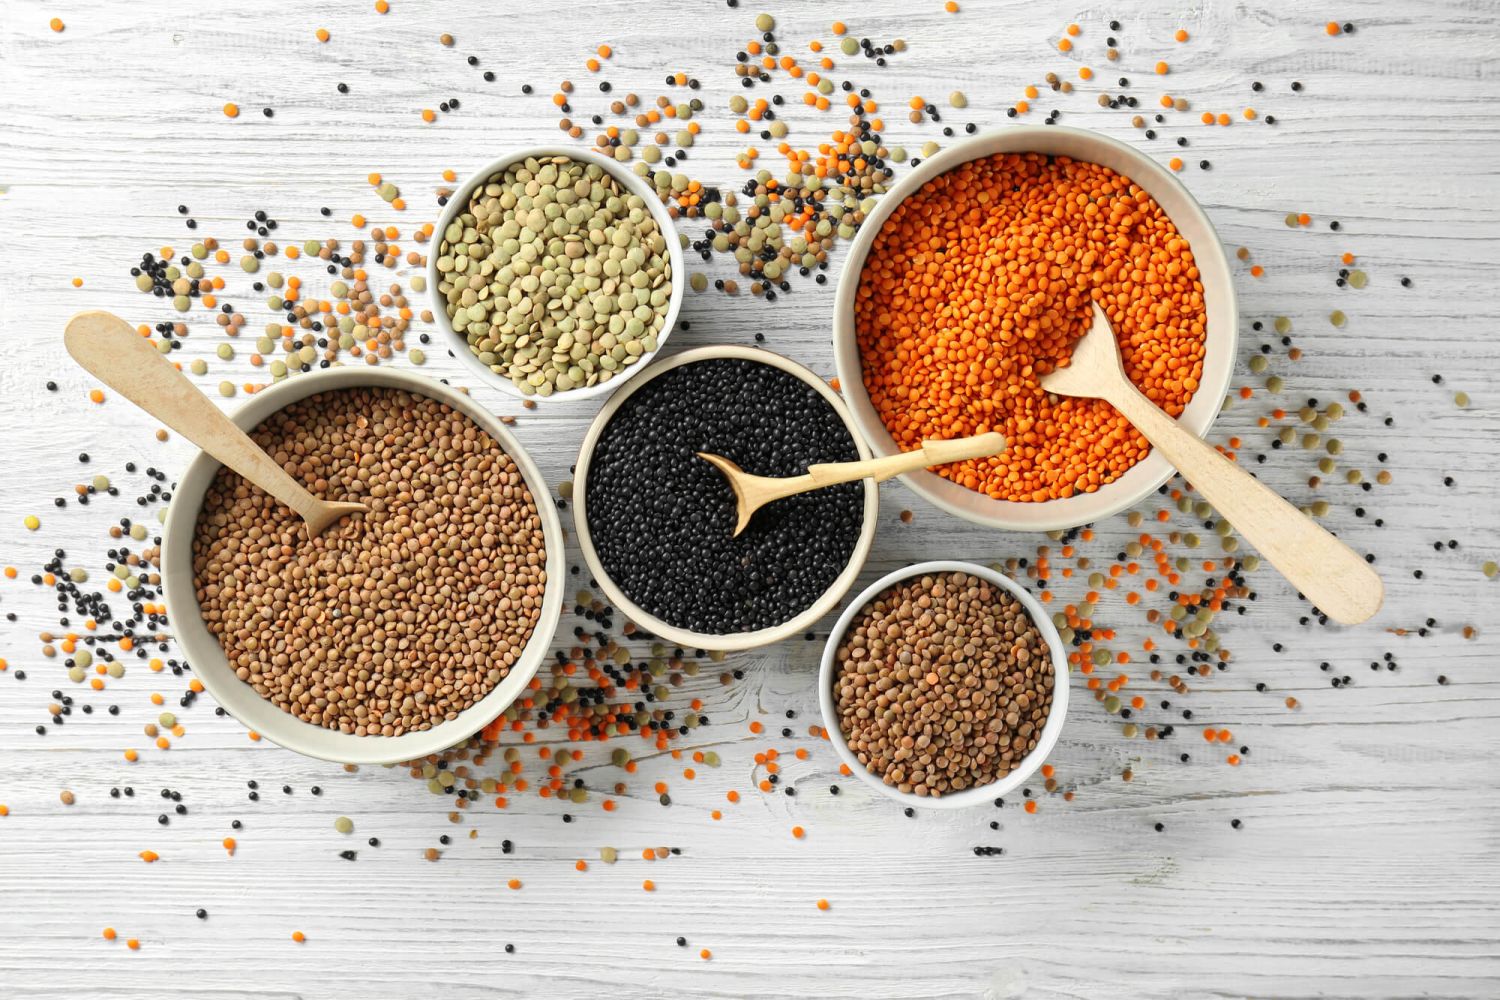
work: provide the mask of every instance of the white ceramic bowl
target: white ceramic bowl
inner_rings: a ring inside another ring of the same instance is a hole
[[[955,809],[989,803],[1021,786],[1040,767],[1054,747],[1063,727],[1068,706],[1069,674],[1065,648],[1049,614],[1037,600],[1013,580],[985,566],[959,561],[928,561],[907,566],[878,579],[850,602],[839,618],[827,642],[820,667],[818,696],[824,727],[840,759],[862,781],[904,805],[932,809]],[[993,783],[936,797],[920,796],[898,790],[870,771],[851,750],[842,733],[832,690],[837,672],[836,652],[855,617],[879,594],[899,582],[924,574],[963,572],[979,577],[1016,595],[1047,643],[1054,669],[1053,701],[1036,746],[1007,776]]]
[[[1012,126],[959,142],[926,160],[902,177],[877,203],[852,242],[837,289],[833,330],[834,355],[840,384],[860,431],[879,457],[900,451],[866,394],[854,322],[855,295],[868,253],[878,232],[897,206],[926,182],[966,162],[999,153],[1034,152],[1066,156],[1103,165],[1129,178],[1155,199],[1191,247],[1203,283],[1207,323],[1201,384],[1178,421],[1197,436],[1204,436],[1220,409],[1231,378],[1237,351],[1237,308],[1230,267],[1216,232],[1198,203],[1170,171],[1130,146],[1098,133],[1061,126]],[[1155,450],[1119,478],[1093,492],[1037,503],[1000,501],[961,486],[925,469],[900,476],[909,487],[941,509],[971,521],[998,529],[1046,531],[1075,527],[1108,517],[1141,501],[1172,475],[1172,466]]]
[[[487,383],[514,397],[543,403],[558,400],[583,400],[608,395],[642,369],[660,352],[676,323],[686,289],[686,264],[680,238],[665,205],[646,181],[612,158],[607,158],[588,148],[543,146],[527,149],[501,157],[468,178],[453,190],[434,228],[434,237],[428,248],[427,283],[433,306],[434,321],[445,343],[459,360]],[[608,381],[545,396],[524,394],[510,380],[495,373],[471,351],[466,338],[453,330],[446,308],[446,300],[438,290],[441,277],[437,264],[447,226],[466,208],[473,189],[494,174],[528,158],[543,158],[563,155],[579,162],[597,164],[622,184],[629,192],[642,198],[665,238],[672,272],[671,293],[666,319],[657,340],[657,350],[647,353]]]
[[[163,533],[162,574],[169,618],[174,633],[192,669],[216,702],[242,723],[278,745],[309,756],[342,763],[383,764],[410,760],[443,750],[465,740],[506,710],[523,692],[549,654],[567,588],[563,532],[550,493],[538,469],[516,439],[491,414],[468,397],[432,379],[389,368],[358,366],[332,368],[296,376],[255,394],[231,418],[236,425],[247,432],[287,405],[321,391],[373,386],[405,390],[439,400],[471,418],[503,447],[519,468],[542,517],[548,577],[539,618],[527,645],[500,684],[455,718],[427,729],[393,737],[352,735],[305,722],[262,697],[232,671],[218,641],[203,622],[196,594],[192,561],[192,541],[205,494],[221,464],[202,452],[187,467],[174,494]]]
[[[870,552],[875,532],[878,507],[878,486],[870,479],[864,480],[864,514],[859,537],[847,566],[823,595],[804,612],[784,624],[753,631],[719,635],[698,633],[673,626],[655,617],[627,598],[603,568],[592,541],[588,525],[586,502],[588,469],[592,453],[607,423],[633,392],[680,365],[715,359],[741,358],[769,365],[790,373],[815,388],[839,416],[852,437],[861,459],[870,457],[869,450],[852,421],[843,402],[825,381],[795,362],[767,350],[726,345],[690,349],[652,367],[651,374],[611,397],[594,419],[585,436],[574,472],[574,518],[578,541],[590,572],[611,603],[631,620],[662,639],[683,647],[728,651],[748,649],[771,644],[808,630],[835,606],[853,584]]]

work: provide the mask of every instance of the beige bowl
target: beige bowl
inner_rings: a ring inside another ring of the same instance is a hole
[[[818,699],[825,729],[837,755],[861,781],[905,805],[924,808],[953,809],[985,804],[1022,786],[1041,765],[1059,740],[1067,712],[1070,676],[1066,652],[1059,633],[1044,607],[1022,585],[987,567],[959,561],[930,561],[903,567],[874,582],[845,607],[827,642],[820,665]],[[1011,772],[996,782],[935,797],[921,796],[899,790],[868,769],[848,745],[842,732],[832,690],[838,670],[837,650],[855,617],[883,591],[905,580],[929,574],[963,572],[983,579],[1015,596],[1029,614],[1048,647],[1054,670],[1053,702],[1035,747]]]
[[[247,432],[290,403],[323,391],[361,387],[383,387],[406,390],[441,401],[468,416],[499,443],[517,464],[542,516],[548,578],[539,617],[529,641],[501,683],[457,717],[427,729],[394,737],[351,735],[305,722],[260,696],[231,669],[218,642],[203,622],[194,584],[192,541],[204,496],[221,464],[203,452],[190,463],[175,492],[163,533],[162,574],[169,619],[183,653],[210,695],[237,720],[280,746],[310,756],[343,763],[382,764],[404,761],[439,752],[468,738],[506,710],[524,691],[549,653],[566,590],[564,540],[561,525],[549,491],[532,459],[498,420],[470,398],[434,380],[388,368],[359,366],[329,368],[288,379],[254,395],[231,417],[235,424]]]
[[[434,320],[443,340],[460,362],[489,384],[516,398],[535,400],[540,403],[558,400],[585,400],[608,395],[646,366],[659,354],[675,325],[686,290],[686,264],[681,240],[665,205],[646,181],[612,158],[607,158],[589,149],[545,146],[526,149],[497,159],[464,181],[451,194],[435,226],[433,239],[429,247],[427,273],[428,292],[432,299]],[[597,164],[622,184],[629,192],[642,198],[665,237],[672,273],[668,311],[655,351],[644,354],[632,365],[605,382],[544,396],[523,393],[510,380],[495,373],[471,351],[466,338],[453,330],[444,299],[438,292],[440,276],[436,265],[447,226],[465,209],[473,189],[494,174],[528,158],[543,158],[562,155],[579,162]]]
[[[899,204],[932,178],[966,162],[999,153],[1032,152],[1066,156],[1103,165],[1131,179],[1154,198],[1192,248],[1204,289],[1207,324],[1203,370],[1198,389],[1178,421],[1195,435],[1203,437],[1224,403],[1237,353],[1237,305],[1228,261],[1212,224],[1194,198],[1172,173],[1130,146],[1098,133],[1060,126],[1012,126],[960,142],[923,161],[881,197],[852,242],[837,289],[833,329],[835,361],[842,390],[861,433],[879,457],[900,451],[866,394],[854,322],[855,295],[868,253],[877,233]],[[1170,477],[1174,469],[1156,450],[1117,479],[1094,492],[1038,503],[996,500],[922,469],[899,477],[917,493],[945,511],[989,527],[1012,530],[1048,531],[1075,527],[1108,517],[1141,501]]]
[[[826,382],[799,364],[770,351],[729,345],[694,348],[653,366],[649,375],[611,397],[594,419],[584,439],[574,473],[574,521],[579,544],[590,572],[611,603],[632,621],[661,638],[683,647],[728,651],[748,649],[774,643],[806,631],[835,606],[853,584],[869,554],[875,533],[878,508],[878,486],[870,479],[863,480],[865,493],[864,514],[860,534],[848,564],[827,591],[807,610],[784,624],[754,631],[720,635],[698,633],[668,625],[629,600],[604,570],[593,544],[588,525],[586,504],[588,464],[604,427],[632,393],[659,376],[683,364],[722,358],[740,358],[767,364],[790,373],[815,388],[833,408],[847,428],[862,459],[870,457],[869,449],[852,421],[844,403]]]

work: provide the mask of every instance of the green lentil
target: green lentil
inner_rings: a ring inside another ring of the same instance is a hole
[[[354,828],[354,824],[352,820],[345,816],[339,816],[334,822],[334,827],[336,831],[342,834],[348,834],[352,832]]]
[[[236,392],[236,388],[234,383],[226,380],[221,382],[219,386],[219,392],[222,397],[230,397],[234,396]]]

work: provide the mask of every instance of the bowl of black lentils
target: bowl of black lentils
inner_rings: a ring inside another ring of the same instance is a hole
[[[618,162],[587,150],[539,147],[499,158],[472,176],[450,194],[435,229],[426,280],[434,299],[433,319],[456,357],[486,382],[507,393],[527,399],[584,399],[607,395],[654,358],[672,330],[684,296],[686,275],[681,239],[664,204],[647,182]]]
[[[907,806],[958,808],[988,803],[1023,786],[1054,748],[1063,726],[1068,702],[1067,658],[1061,637],[1040,603],[1020,585],[988,567],[954,560],[914,564],[882,577],[851,601],[833,628],[824,651],[819,678],[819,702],[827,734],[841,760],[861,780]]]
[[[299,516],[204,453],[195,458],[180,480],[163,532],[162,572],[169,619],[195,674],[219,705],[254,732],[287,749],[341,763],[392,763],[419,758],[460,743],[506,712],[521,697],[550,651],[566,587],[563,531],[549,491],[536,465],[499,420],[464,394],[423,376],[361,365],[299,375],[257,393],[233,415],[232,420],[315,495],[366,504],[310,541]]]
[[[802,474],[809,464],[856,460],[870,456],[841,399],[824,380],[787,358],[759,349],[721,346],[692,349],[661,363],[610,398],[587,431],[576,467],[573,492],[576,530],[589,571],[610,601],[638,626],[663,639],[690,648],[739,651],[799,635],[812,640],[812,628],[852,586],[868,554],[876,530],[877,484],[867,479],[782,499],[758,511],[742,534],[734,536],[735,502],[726,480],[696,453],[722,454],[751,474],[782,477]]]

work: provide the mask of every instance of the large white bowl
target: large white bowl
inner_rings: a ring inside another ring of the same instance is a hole
[[[864,513],[859,537],[848,564],[824,594],[804,612],[783,624],[753,631],[719,635],[693,632],[667,624],[626,597],[605,570],[594,547],[588,525],[586,501],[588,471],[592,453],[607,423],[633,392],[680,365],[715,359],[738,358],[769,365],[790,373],[816,389],[838,415],[851,435],[861,459],[871,457],[842,400],[825,381],[792,360],[767,350],[727,345],[692,348],[654,366],[648,376],[613,396],[600,410],[585,435],[574,471],[574,516],[577,538],[590,573],[611,603],[631,620],[657,636],[684,647],[728,651],[748,649],[771,644],[806,631],[835,606],[853,584],[867,558],[873,542],[878,510],[878,487],[872,479],[864,479]]]
[[[582,400],[608,395],[642,369],[661,351],[677,320],[686,291],[686,266],[682,243],[669,212],[651,184],[617,161],[587,148],[546,146],[527,149],[499,158],[465,180],[452,192],[435,226],[433,239],[428,249],[427,284],[434,307],[433,316],[443,341],[461,362],[489,384],[514,397],[543,403],[558,400]],[[470,348],[466,338],[453,330],[446,308],[446,301],[439,291],[440,276],[437,267],[445,231],[454,218],[466,209],[473,189],[493,175],[529,158],[543,158],[563,155],[578,162],[598,164],[633,194],[641,197],[665,238],[672,274],[668,312],[657,340],[657,350],[645,354],[607,381],[546,396],[522,393],[508,378],[502,377],[480,362]]]
[[[1204,290],[1207,325],[1203,369],[1198,389],[1178,421],[1195,435],[1204,436],[1222,406],[1237,354],[1237,306],[1229,264],[1212,224],[1194,198],[1170,171],[1126,144],[1095,132],[1060,126],[1012,126],[960,142],[921,162],[880,198],[852,241],[836,294],[833,336],[835,362],[842,390],[862,434],[879,457],[900,452],[865,391],[854,320],[855,296],[869,250],[877,234],[897,206],[926,182],[966,162],[1000,153],[1033,152],[1065,156],[1102,165],[1129,178],[1153,197],[1191,246]],[[1123,475],[1093,492],[1042,502],[1026,503],[993,499],[923,469],[900,477],[911,489],[945,511],[986,526],[1011,530],[1048,531],[1075,527],[1108,517],[1141,501],[1170,477],[1174,469],[1155,449]]]
[[[1018,788],[1039,768],[1058,741],[1067,714],[1069,687],[1069,666],[1060,634],[1042,605],[1018,583],[987,567],[960,561],[928,561],[907,566],[877,580],[851,601],[839,618],[828,639],[820,665],[818,695],[824,728],[838,756],[859,779],[905,805],[924,808],[953,809],[985,804]],[[1007,776],[990,784],[934,797],[904,792],[884,782],[858,759],[843,736],[832,690],[838,669],[836,653],[854,618],[885,589],[911,578],[928,574],[963,572],[983,579],[1013,594],[1026,610],[1046,642],[1053,665],[1054,680],[1052,705],[1035,748]]]
[[[309,756],[342,763],[384,764],[410,760],[443,750],[465,740],[505,711],[525,690],[550,651],[566,591],[564,540],[560,521],[548,489],[536,465],[500,421],[468,397],[434,380],[389,368],[358,366],[332,368],[296,376],[255,394],[230,419],[247,432],[287,405],[319,392],[360,387],[385,387],[408,391],[439,400],[474,420],[515,462],[531,492],[542,519],[547,575],[541,611],[528,643],[501,683],[455,718],[423,730],[396,736],[357,736],[305,722],[259,695],[231,669],[218,641],[203,622],[194,583],[192,543],[202,502],[221,463],[201,452],[188,467],[175,492],[163,532],[162,573],[169,619],[183,653],[210,695],[237,720],[278,745]]]

